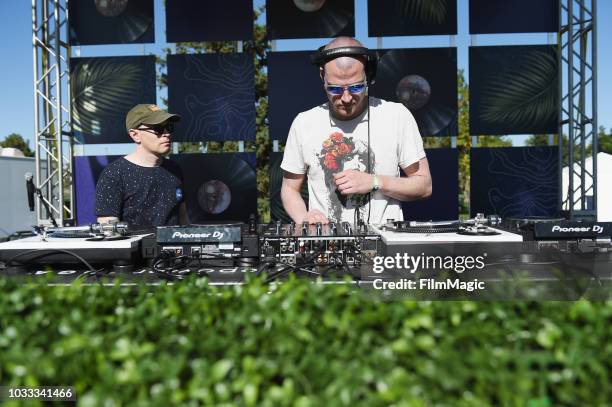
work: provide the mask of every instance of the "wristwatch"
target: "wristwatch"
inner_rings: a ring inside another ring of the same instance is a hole
[[[373,178],[373,184],[371,192],[375,192],[379,190],[380,188],[380,184],[379,179],[377,175],[374,175]]]

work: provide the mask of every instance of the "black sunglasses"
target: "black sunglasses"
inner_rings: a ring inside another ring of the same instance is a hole
[[[155,135],[159,137],[163,135],[164,134],[171,134],[174,130],[174,123],[170,122],[166,123],[164,123],[156,125],[154,125],[146,127],[140,127],[139,130],[141,130],[154,133]]]

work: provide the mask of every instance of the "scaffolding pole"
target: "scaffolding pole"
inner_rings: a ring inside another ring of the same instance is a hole
[[[64,224],[67,219],[74,218],[73,158],[73,148],[70,124],[70,76],[69,67],[70,49],[68,39],[68,0],[32,0],[32,40],[33,50],[35,147],[36,187],[42,192],[42,198],[46,203],[52,215],[59,224]],[[51,218],[40,201],[37,207],[37,222],[43,225],[51,223]]]
[[[572,220],[597,220],[597,153],[598,149],[597,88],[596,0],[561,0],[559,10],[559,65],[560,69],[559,82],[560,97],[559,146],[559,208],[566,217]],[[562,170],[567,167],[567,185],[563,184]],[[589,164],[588,156],[592,157]]]

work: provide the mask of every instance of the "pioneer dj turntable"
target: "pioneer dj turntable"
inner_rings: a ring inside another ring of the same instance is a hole
[[[390,220],[379,228],[385,231],[389,231],[399,233],[426,235],[437,234],[455,234],[470,236],[491,236],[500,234],[502,232],[492,227],[500,225],[501,220],[497,215],[491,215],[485,218],[484,214],[478,214],[475,218],[465,220],[433,221],[426,222],[406,221],[396,221]]]
[[[486,217],[482,214],[478,214],[475,218],[466,220],[455,220],[431,222],[395,221],[390,221],[382,225],[374,225],[373,229],[380,234],[386,254],[399,253],[416,250],[433,251],[435,246],[440,246],[452,247],[466,253],[490,250],[499,251],[507,250],[508,246],[504,247],[500,243],[508,244],[515,243],[520,246],[524,238],[519,234],[509,232],[498,227],[502,219],[494,215]]]

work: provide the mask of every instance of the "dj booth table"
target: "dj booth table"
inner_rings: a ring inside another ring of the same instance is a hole
[[[100,269],[95,273],[81,268],[62,265],[49,265],[44,267],[10,268],[0,272],[0,276],[26,284],[44,284],[53,286],[84,285],[119,285],[125,287],[140,287],[164,285],[181,285],[191,279],[206,279],[206,286],[229,287],[244,284],[254,278],[261,278],[273,284],[280,283],[291,275],[310,280],[315,284],[344,284],[358,290],[367,291],[378,298],[386,300],[393,299],[450,300],[461,299],[484,300],[577,300],[582,298],[594,300],[612,300],[612,269],[609,256],[592,255],[585,260],[594,266],[587,273],[570,267],[565,269],[557,264],[513,264],[489,266],[482,270],[465,272],[459,275],[437,270],[430,270],[413,274],[398,274],[396,269],[374,274],[371,263],[358,268],[351,268],[350,273],[343,269],[323,270],[322,276],[309,272],[292,270],[278,278],[270,279],[273,274],[287,266],[279,265],[272,267],[259,277],[255,267],[217,267],[187,268],[168,275],[155,272],[148,267],[140,267],[130,271],[124,270]],[[412,290],[390,289],[386,286],[381,288],[383,282],[399,284],[408,281],[442,281],[456,277],[465,282],[478,281],[486,283],[486,290],[472,292],[457,290],[428,288]]]
[[[246,238],[238,232],[234,238],[235,244],[220,243],[214,248],[219,254],[213,254],[209,246],[191,243],[158,243],[153,235],[136,235],[114,240],[80,239],[43,236],[35,236],[0,244],[0,260],[6,263],[0,269],[0,276],[24,282],[57,285],[67,285],[77,281],[81,284],[120,284],[125,286],[175,284],[190,278],[205,278],[209,286],[232,286],[245,283],[261,274],[265,282],[279,282],[293,274],[323,284],[345,284],[377,293],[385,298],[398,296],[427,299],[577,299],[588,295],[594,299],[611,299],[612,265],[612,246],[609,242],[568,240],[534,241],[503,229],[490,236],[459,236],[455,233],[401,233],[384,228],[369,227],[363,232],[336,230],[331,234],[331,227],[304,226],[302,230],[278,224],[263,227]],[[155,266],[163,253],[175,255],[169,259],[188,258],[188,262],[163,268]],[[458,285],[478,284],[486,282],[486,290],[457,289]],[[468,257],[472,266],[478,261],[482,267],[468,267]],[[237,251],[241,257],[232,258],[232,251]],[[358,262],[352,257],[362,253]],[[225,227],[219,231],[227,233],[229,229]]]

